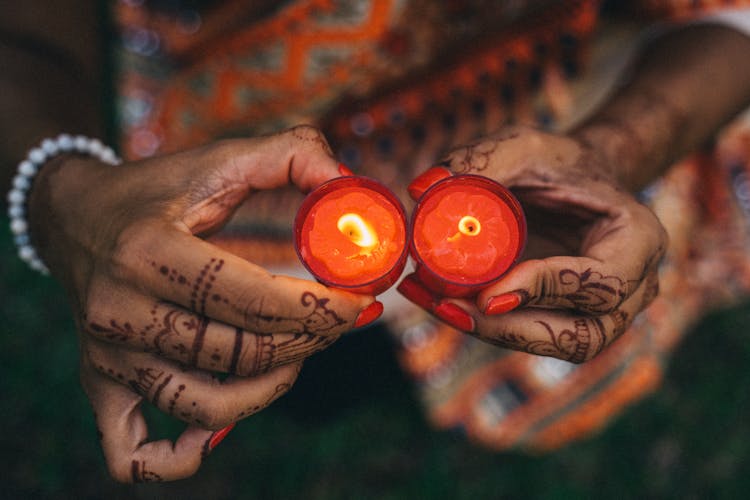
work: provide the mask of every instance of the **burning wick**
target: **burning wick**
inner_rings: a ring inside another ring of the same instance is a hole
[[[360,215],[352,213],[348,213],[341,216],[337,223],[337,227],[340,232],[349,238],[352,243],[362,248],[360,253],[369,253],[379,242],[376,232],[370,224],[363,219]]]
[[[471,216],[464,216],[459,220],[458,227],[459,231],[452,236],[447,238],[449,242],[453,242],[459,238],[461,234],[468,236],[474,236],[478,235],[481,231],[481,224],[475,217]]]

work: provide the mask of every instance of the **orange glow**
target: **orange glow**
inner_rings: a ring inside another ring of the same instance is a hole
[[[350,239],[350,241],[361,248],[359,254],[369,254],[379,243],[377,232],[368,221],[362,218],[359,214],[353,213],[346,213],[340,217],[337,223],[337,227],[339,231]]]

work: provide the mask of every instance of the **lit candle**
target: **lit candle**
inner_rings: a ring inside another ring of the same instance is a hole
[[[387,187],[369,178],[348,176],[334,179],[322,185],[307,196],[298,210],[294,225],[295,245],[299,258],[305,266],[322,284],[355,292],[376,295],[390,287],[401,275],[408,256],[406,220],[405,210],[396,196]]]
[[[411,253],[416,262],[416,273],[424,285],[443,296],[461,297],[470,296],[499,279],[517,260],[524,248],[526,236],[526,221],[520,205],[514,196],[502,185],[485,177],[473,175],[458,175],[445,178],[431,186],[419,199],[412,216],[412,230]]]

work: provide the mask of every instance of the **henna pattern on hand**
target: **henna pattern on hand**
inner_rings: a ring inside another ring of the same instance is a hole
[[[589,313],[598,314],[607,313],[617,307],[626,296],[627,291],[626,282],[617,276],[611,275],[604,275],[589,268],[582,273],[569,269],[564,269],[559,272],[560,285],[576,287],[573,291],[561,294],[557,297],[565,298],[570,301],[576,309]]]
[[[453,151],[449,157],[436,163],[436,166],[442,166],[450,169],[456,174],[465,174],[469,173],[480,174],[489,167],[493,155],[497,150],[500,143],[509,140],[519,137],[520,133],[516,131],[506,132],[496,137],[485,139],[475,143],[464,146]]]
[[[302,360],[311,355],[324,349],[334,342],[338,338],[333,336],[322,336],[309,333],[295,333],[291,339],[280,342],[275,342],[277,334],[257,334],[253,360],[249,363],[250,369],[246,375],[266,373],[273,367],[283,365]]]
[[[581,363],[599,353],[607,343],[607,338],[602,322],[597,318],[579,318],[574,320],[572,329],[564,329],[556,333],[548,322],[542,321],[534,321],[543,327],[548,339],[540,340],[529,340],[525,335],[508,332],[499,333],[491,337],[483,337],[484,340],[499,346],[516,350],[520,350],[530,354],[554,357],[576,363]]]
[[[329,298],[318,298],[314,293],[307,291],[301,295],[300,302],[307,310],[306,314],[293,318],[287,318],[279,316],[263,314],[263,304],[257,307],[248,307],[246,314],[248,324],[255,324],[262,331],[271,331],[275,333],[298,334],[317,334],[327,332],[346,323],[334,310],[328,307]],[[250,308],[258,312],[253,313]]]
[[[322,132],[318,129],[309,125],[299,125],[288,130],[295,138],[301,141],[315,143],[321,146],[329,155],[333,156],[333,152],[328,142]]]
[[[225,263],[223,259],[211,258],[200,270],[194,281],[190,279],[182,273],[166,265],[152,261],[151,266],[155,269],[163,276],[167,278],[170,282],[189,288],[190,292],[189,309],[202,315],[206,313],[206,305],[209,299],[214,302],[222,302],[228,305],[228,300],[221,295],[212,291],[218,274],[222,269]]]
[[[131,463],[131,475],[133,483],[159,482],[163,481],[162,476],[152,471],[146,470],[146,462],[144,461],[133,460]]]
[[[487,140],[477,143],[468,145],[459,149],[452,154],[452,158],[447,159],[437,164],[448,167],[456,174],[480,173],[487,169],[490,163],[491,157],[498,147],[498,141]]]

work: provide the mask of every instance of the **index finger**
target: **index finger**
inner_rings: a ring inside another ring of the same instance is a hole
[[[147,294],[180,305],[193,312],[260,334],[279,333],[329,335],[339,335],[359,324],[360,314],[376,303],[373,296],[355,294],[329,288],[315,282],[271,274],[263,268],[225,251],[201,239],[178,230],[164,223],[153,223],[154,227],[142,228],[124,239],[117,253],[118,275],[124,282],[139,283]]]

